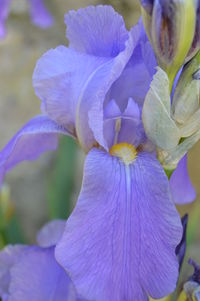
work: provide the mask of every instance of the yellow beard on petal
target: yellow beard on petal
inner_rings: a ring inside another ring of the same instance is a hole
[[[135,147],[131,144],[125,143],[118,143],[120,144],[116,144],[110,148],[109,153],[113,156],[119,157],[126,165],[132,164],[135,159],[137,155],[137,151]]]

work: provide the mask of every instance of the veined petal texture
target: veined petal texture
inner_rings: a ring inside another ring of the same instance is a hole
[[[103,111],[105,102],[117,96],[116,100],[120,107],[126,108],[129,97],[133,97],[134,101],[143,103],[145,91],[147,92],[154,70],[155,60],[152,50],[145,35],[143,26],[141,22],[128,33],[126,29],[122,17],[109,6],[92,6],[76,11],[71,11],[66,15],[65,19],[67,27],[67,36],[70,42],[69,48],[60,46],[47,52],[37,63],[33,76],[33,84],[36,94],[42,101],[42,109],[54,120],[67,128],[69,132],[75,135],[86,152],[97,142],[105,148],[107,148],[103,132]],[[151,56],[152,64],[148,63]]]
[[[79,294],[90,300],[107,301],[113,300],[118,301],[144,301],[148,300],[148,296],[155,298],[160,298],[172,292],[175,288],[178,275],[178,265],[175,253],[175,248],[182,236],[182,227],[180,218],[170,197],[168,180],[161,165],[154,156],[147,153],[139,153],[134,162],[127,166],[119,159],[97,149],[93,149],[89,152],[85,165],[83,184],[78,202],[72,214],[67,222],[64,234],[56,249],[56,258],[69,274],[77,289]]]
[[[91,148],[95,142],[94,135],[89,124],[88,115],[90,109],[95,106],[94,110],[98,110],[99,116],[96,122],[100,128],[98,133],[101,137],[95,137],[104,147],[103,130],[103,103],[106,95],[112,83],[119,77],[131,55],[134,47],[133,39],[130,35],[128,40],[124,46],[125,49],[115,57],[105,57],[90,55],[78,52],[73,49],[62,46],[48,52],[38,61],[33,76],[33,85],[37,95],[43,102],[43,106],[46,113],[53,119],[60,124],[65,125],[71,133],[76,134],[79,141],[83,148],[87,150]],[[93,112],[92,116],[96,119],[97,116]],[[102,123],[99,126],[99,118]]]
[[[19,163],[26,160],[33,160],[38,159],[39,155],[47,151],[54,150],[56,149],[58,142],[58,135],[61,134],[70,135],[63,127],[57,124],[46,116],[39,115],[30,120],[23,128],[19,130],[16,134],[9,142],[0,152],[0,186],[3,178],[7,171],[11,169]]]
[[[133,52],[130,59],[126,65],[122,73],[118,79],[114,82],[108,94],[110,99],[114,98],[117,102],[122,111],[126,107],[128,99],[131,97],[140,105],[143,105],[146,94],[148,90],[154,74],[156,70],[156,63],[153,51],[151,46],[144,31],[143,23],[139,20],[138,24],[131,29],[131,34],[134,41],[134,47]]]
[[[66,15],[66,21],[68,28],[68,34],[72,46],[68,48],[61,46],[48,52],[39,60],[34,72],[33,79],[33,83],[37,96],[42,100],[44,109],[50,117],[59,123],[66,126],[70,132],[76,134],[80,143],[85,150],[90,149],[95,142],[94,136],[88,122],[88,112],[94,102],[102,103],[105,97],[107,91],[114,80],[119,77],[123,69],[132,53],[133,46],[133,39],[126,30],[122,17],[117,14],[110,6],[100,6],[94,7],[92,6],[87,8],[78,10],[77,12],[72,11]],[[103,52],[99,34],[100,32],[105,45],[107,43],[107,51]],[[83,29],[78,28],[85,25],[84,31],[88,31],[88,35],[82,35]],[[76,21],[80,17],[83,23],[82,25]],[[102,26],[106,27],[106,30],[102,31]],[[91,20],[95,21],[91,27]],[[79,46],[77,46],[77,39],[79,39]]]
[[[45,112],[54,120],[60,124],[67,127],[71,133],[75,133],[76,108],[81,96],[84,92],[86,83],[87,83],[98,68],[108,60],[108,59],[91,56],[77,52],[75,50],[62,46],[50,50],[43,55],[37,62],[33,75],[33,86],[35,89],[36,94],[42,101]]]
[[[65,21],[67,28],[66,35],[70,43],[70,47],[82,53],[86,53],[94,56],[101,57],[114,57],[118,55],[125,47],[125,43],[128,38],[128,32],[126,29],[123,17],[118,14],[111,6],[103,5],[99,5],[97,6],[89,6],[85,8],[82,8],[77,11],[71,11],[65,15]]]

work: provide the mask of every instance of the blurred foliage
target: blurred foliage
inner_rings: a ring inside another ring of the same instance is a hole
[[[10,243],[8,244],[24,243],[24,237],[21,229],[16,215],[15,214],[15,209],[13,204],[11,200],[10,199],[10,193],[9,188],[6,184],[1,188],[0,193],[0,248],[3,248],[6,244]]]
[[[99,2],[102,4],[108,5],[112,5],[120,14],[124,16],[126,24],[129,28],[133,26],[137,21],[140,16],[140,8],[139,1],[137,1],[131,0],[133,1],[127,0],[103,0]]]
[[[63,137],[60,141],[60,145],[58,150],[56,154],[55,160],[52,165],[52,171],[48,177],[47,202],[48,202],[49,214],[50,219],[62,218],[65,219],[69,216],[72,208],[72,195],[74,191],[75,177],[74,173],[75,163],[77,155],[77,146],[75,141],[68,137]]]

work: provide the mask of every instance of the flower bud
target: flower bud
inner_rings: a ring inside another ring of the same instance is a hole
[[[168,0],[170,1],[162,0],[141,0],[142,10],[144,25],[153,47],[160,67],[167,72],[172,86],[176,74],[182,65],[191,47],[193,41],[196,23],[196,0]]]
[[[154,0],[141,0],[141,4],[145,11],[150,15],[152,14],[153,8]]]
[[[188,281],[183,285],[183,290],[182,290],[180,295],[179,296],[178,301],[189,301],[187,300],[195,301],[200,301],[200,267],[191,259],[187,262],[194,267],[194,271],[193,275],[189,277]]]
[[[143,125],[147,136],[157,147],[157,155],[165,170],[174,170],[181,159],[188,151],[200,138],[200,82],[199,78],[200,56],[200,52],[184,67],[174,94],[173,104],[171,108],[171,102],[170,83],[169,78],[165,71],[158,67],[157,72],[154,76],[144,102],[142,114]]]
[[[190,50],[186,59],[186,61],[188,61],[193,57],[194,57],[196,53],[200,50],[200,0],[197,0],[196,6],[197,4],[196,13],[196,25],[194,37]]]
[[[191,135],[200,128],[200,104],[199,106],[200,100],[200,50],[193,59],[185,65],[182,72],[177,85],[175,89],[172,106],[173,118],[179,125],[181,129],[181,137],[187,137]]]

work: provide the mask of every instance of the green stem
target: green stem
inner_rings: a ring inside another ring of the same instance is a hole
[[[177,73],[177,71],[173,72],[175,71],[171,72],[167,72],[168,74],[169,81],[169,85],[170,95],[171,95],[173,87],[174,81],[176,77]]]

